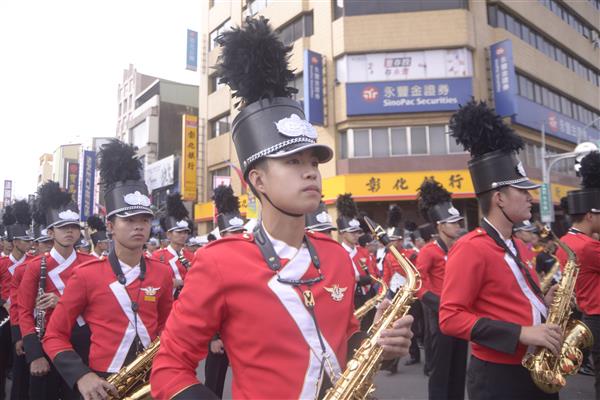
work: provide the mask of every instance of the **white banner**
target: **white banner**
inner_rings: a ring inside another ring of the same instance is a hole
[[[157,189],[174,184],[174,166],[175,158],[173,154],[172,156],[167,157],[148,165],[145,170],[144,176],[146,184],[150,192]]]

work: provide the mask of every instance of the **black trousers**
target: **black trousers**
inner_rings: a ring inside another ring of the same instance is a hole
[[[213,353],[209,348],[208,354],[205,363],[205,386],[215,393],[220,398],[224,397],[223,396],[224,385],[229,364],[229,361],[226,353],[218,354]]]
[[[29,395],[30,399],[35,400],[72,400],[79,399],[79,393],[75,390],[71,389],[61,377],[53,365],[49,360],[50,366],[50,371],[46,375],[38,377],[36,376],[30,376]]]
[[[594,385],[595,389],[595,399],[600,400],[600,315],[587,315],[583,314],[583,322],[588,326],[592,333],[594,337],[594,343],[592,347],[591,352],[594,367],[595,375],[595,381]]]
[[[15,347],[13,346],[12,385],[10,395],[10,400],[27,400],[29,397],[29,386],[30,372],[29,366],[24,355],[20,356],[16,355]]]
[[[413,336],[409,350],[409,354],[412,360],[420,361],[420,357],[419,340],[423,341],[423,331],[424,333],[423,324],[423,311],[421,302],[417,299],[411,306],[408,314],[413,316],[414,320],[411,329]]]
[[[483,361],[471,355],[467,376],[467,391],[470,400],[556,400],[559,398],[558,393],[554,394],[548,394],[537,388],[530,376],[529,371],[520,365],[499,364]]]
[[[432,352],[431,348],[432,338],[432,327],[430,327],[431,323],[430,319],[428,318],[427,311],[428,307],[422,301],[423,315],[424,315],[423,322],[423,343],[425,360],[424,365],[424,374],[429,375],[432,369]]]
[[[5,400],[6,384],[7,374],[11,367],[12,361],[12,353],[11,349],[12,345],[11,336],[10,321],[0,328],[0,400]],[[0,306],[0,321],[2,321],[8,314],[3,306]]]
[[[429,338],[430,354],[426,362],[430,365],[428,386],[429,400],[435,400],[464,399],[467,357],[467,350],[468,342],[460,339],[444,335],[439,328],[438,312],[427,306],[423,305],[424,316],[427,321],[427,325],[430,330]]]

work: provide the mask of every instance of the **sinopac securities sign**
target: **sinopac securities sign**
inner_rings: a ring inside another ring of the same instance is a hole
[[[360,115],[440,111],[450,111],[457,110],[461,104],[468,102],[472,95],[472,77],[465,78],[393,81],[389,82],[378,82],[350,83],[346,84],[347,116]]]

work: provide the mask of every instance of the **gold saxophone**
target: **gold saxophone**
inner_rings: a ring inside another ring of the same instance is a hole
[[[118,397],[109,397],[109,399],[126,399],[134,400],[151,399],[150,394],[150,386],[148,382],[153,360],[159,349],[160,343],[160,339],[158,336],[138,357],[118,372],[108,377],[107,382],[115,386],[118,393]]]
[[[371,279],[378,283],[380,286],[380,292],[376,295],[367,301],[361,306],[354,311],[354,316],[359,320],[363,318],[368,312],[382,302],[385,298],[388,291],[388,287],[383,280],[376,277],[370,274]],[[358,260],[364,270],[367,268],[362,261]]]
[[[405,315],[409,310],[411,305],[416,299],[415,295],[421,285],[421,279],[418,271],[411,262],[402,255],[390,242],[385,230],[369,218],[365,217],[366,222],[374,236],[386,246],[388,247],[405,272],[407,280],[406,284],[398,290],[392,301],[391,305],[384,311],[380,319],[374,322],[368,332],[368,337],[355,352],[353,358],[348,362],[345,370],[335,384],[325,395],[324,400],[366,399],[375,389],[373,379],[381,364],[383,349],[377,342],[384,330],[390,328],[395,321]]]
[[[549,350],[543,347],[538,347],[534,353],[527,353],[522,360],[522,365],[529,370],[533,381],[541,390],[547,393],[556,393],[566,385],[566,376],[576,374],[582,363],[583,357],[581,349],[589,347],[593,344],[593,336],[588,327],[580,321],[572,318],[571,301],[574,291],[575,284],[579,270],[575,253],[570,248],[555,237],[548,226],[540,235],[550,235],[557,245],[561,247],[568,257],[560,282],[548,311],[547,323],[556,324],[561,328],[563,339],[560,355],[556,356]]]
[[[542,292],[542,293],[546,294],[550,288],[554,276],[559,269],[560,268],[560,264],[558,260],[554,257],[556,260],[552,267],[541,279],[540,288]]]

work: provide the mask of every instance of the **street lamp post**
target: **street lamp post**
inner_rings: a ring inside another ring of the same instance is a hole
[[[553,166],[558,162],[562,160],[573,158],[584,155],[593,150],[593,147],[597,150],[597,146],[596,146],[592,146],[592,150],[584,150],[586,142],[580,143],[573,152],[561,153],[562,154],[548,155],[546,153],[546,144],[545,123],[543,123],[541,128],[542,140],[542,147],[541,151],[542,159],[542,178],[543,184],[541,188],[540,205],[542,223],[552,223],[555,219],[554,207],[553,207],[551,186],[550,177],[550,172]],[[595,119],[590,125],[594,123]]]

